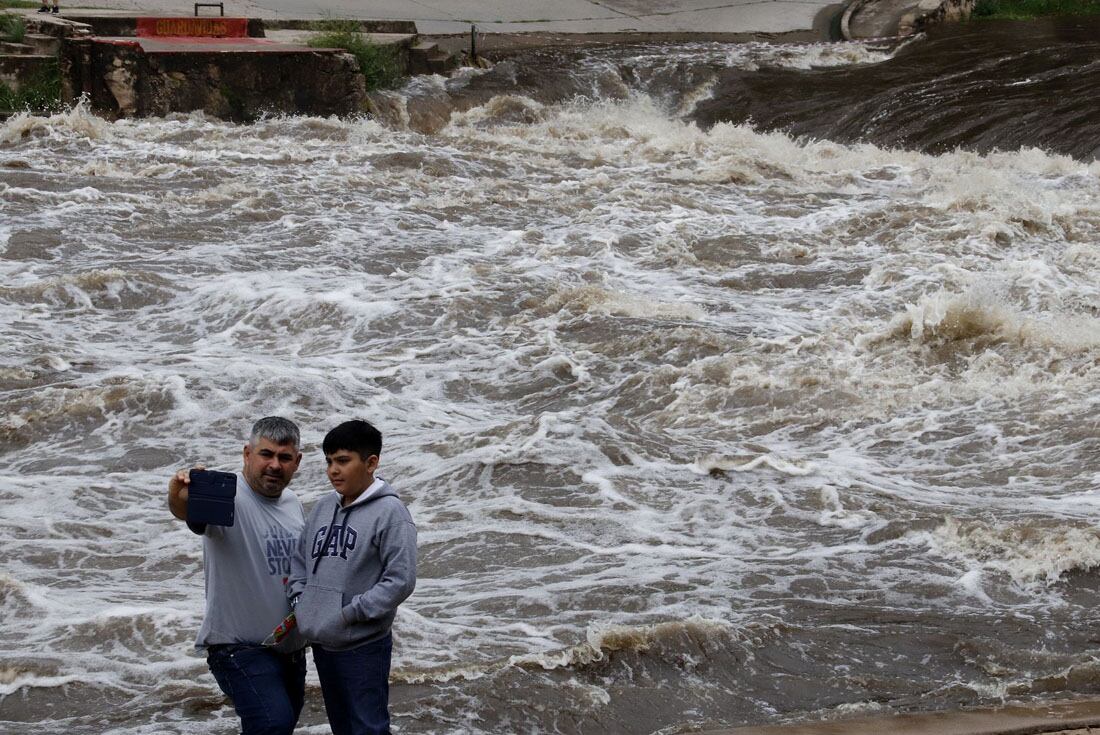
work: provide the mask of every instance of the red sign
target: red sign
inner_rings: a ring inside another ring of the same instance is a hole
[[[165,37],[242,38],[248,36],[248,19],[242,18],[163,17],[144,17],[137,19],[137,36],[142,37]]]

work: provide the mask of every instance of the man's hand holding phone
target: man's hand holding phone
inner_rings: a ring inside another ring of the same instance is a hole
[[[235,516],[235,500],[237,479],[236,474],[209,470],[195,469],[190,471],[186,485],[187,491],[187,522],[192,527],[209,525],[222,526],[233,526]]]
[[[187,521],[187,505],[189,494],[190,474],[192,470],[182,469],[173,475],[169,482],[168,491],[169,489],[168,499],[169,507],[173,515],[180,520]],[[205,470],[205,465],[197,465],[192,469],[201,471]]]

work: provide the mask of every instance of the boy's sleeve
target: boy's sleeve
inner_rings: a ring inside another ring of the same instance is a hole
[[[416,527],[406,513],[394,517],[379,534],[379,554],[382,567],[382,573],[379,581],[366,591],[352,598],[342,610],[342,616],[346,622],[360,622],[383,617],[393,612],[414,590],[416,581],[417,543]]]
[[[306,544],[305,538],[308,528],[308,521],[299,536],[290,560],[290,573],[286,587],[286,592],[288,599],[293,599],[304,591],[306,584],[306,556],[305,552]]]

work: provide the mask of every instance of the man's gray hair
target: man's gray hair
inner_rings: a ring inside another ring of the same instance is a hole
[[[291,421],[281,417],[271,416],[260,419],[253,425],[250,437],[250,445],[255,446],[259,439],[266,439],[278,445],[292,443],[296,450],[300,445],[300,432],[298,426]]]

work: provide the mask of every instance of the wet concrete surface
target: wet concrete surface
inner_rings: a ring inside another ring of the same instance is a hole
[[[1100,731],[1100,700],[1081,700],[1072,702],[1035,705],[1021,705],[982,710],[896,715],[888,717],[781,725],[742,727],[729,730],[711,731],[703,735],[881,735],[885,733],[904,735],[1086,735]]]
[[[559,32],[565,33],[670,32],[734,33],[761,32],[778,33],[812,29],[819,11],[834,4],[828,0],[740,0],[725,3],[712,0],[615,0],[596,2],[589,0],[564,0],[549,4],[536,0],[440,0],[428,3],[403,0],[373,0],[369,2],[350,0],[320,0],[306,4],[296,0],[229,0],[225,5],[225,15],[271,18],[352,18],[414,21],[422,34],[465,32],[474,23],[485,33]],[[174,0],[95,0],[96,7],[142,13],[180,12],[180,4]]]

